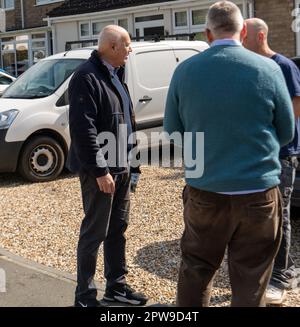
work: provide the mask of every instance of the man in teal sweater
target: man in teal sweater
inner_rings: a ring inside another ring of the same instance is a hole
[[[167,100],[164,122],[165,131],[169,133],[179,132],[183,135],[189,133],[193,135],[190,142],[184,142],[185,153],[199,155],[196,151],[196,132],[204,132],[204,157],[195,159],[199,161],[204,160],[204,174],[198,178],[189,177],[191,168],[186,166],[186,186],[183,193],[185,229],[181,241],[182,258],[178,281],[177,302],[178,306],[208,306],[214,277],[223,259],[227,246],[230,279],[232,290],[232,306],[263,306],[265,291],[271,276],[273,261],[279,246],[281,230],[280,198],[278,188],[280,172],[279,149],[293,139],[294,129],[294,121],[292,105],[283,75],[278,65],[268,58],[264,58],[243,48],[241,42],[246,34],[246,28],[239,8],[230,1],[220,1],[210,7],[207,17],[207,37],[211,45],[210,49],[185,61],[177,68],[172,79]]]

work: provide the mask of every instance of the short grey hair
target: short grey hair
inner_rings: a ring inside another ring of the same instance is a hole
[[[234,2],[228,1],[219,1],[212,5],[209,9],[208,13],[206,17],[206,28],[211,31],[213,35],[218,36],[225,34],[231,33],[233,34],[242,32],[244,20],[241,12],[238,6],[233,3]]]

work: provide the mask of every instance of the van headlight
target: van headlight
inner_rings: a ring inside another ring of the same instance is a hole
[[[4,112],[0,112],[0,129],[8,129],[16,117],[19,112],[19,111],[15,109],[12,109]]]

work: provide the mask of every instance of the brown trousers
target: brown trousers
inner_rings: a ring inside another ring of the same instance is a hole
[[[281,238],[281,200],[278,188],[273,188],[264,192],[242,195],[226,195],[203,191],[187,185],[183,192],[185,229],[181,241],[182,258],[179,275],[177,294],[177,305],[184,307],[192,306],[197,307],[205,307],[209,305],[214,277],[222,262],[227,246],[228,248],[228,259],[229,273],[232,292],[231,306],[245,307],[250,306],[264,306],[265,291],[271,276],[274,259],[279,247]]]

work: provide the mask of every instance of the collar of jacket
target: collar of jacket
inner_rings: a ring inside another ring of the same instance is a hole
[[[94,50],[91,54],[90,58],[89,60],[100,68],[107,76],[107,77],[112,78],[108,69],[104,64],[99,54],[98,50]],[[125,74],[125,67],[123,66],[121,66],[118,71],[117,74],[120,80],[120,81],[124,82]]]

